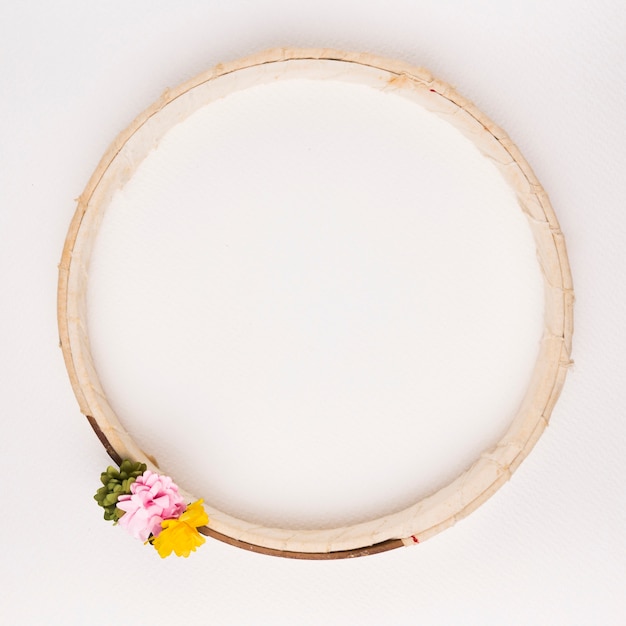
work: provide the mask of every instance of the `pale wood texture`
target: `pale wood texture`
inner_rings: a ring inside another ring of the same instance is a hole
[[[480,506],[507,480],[530,451],[546,427],[563,385],[570,362],[573,327],[573,287],[563,235],[547,196],[525,159],[504,132],[448,85],[433,78],[426,70],[400,62],[369,55],[322,49],[275,49],[238,61],[220,65],[175,88],[166,90],[162,97],[118,136],[102,159],[83,192],[68,233],[59,269],[58,316],[61,344],[69,376],[82,413],[86,415],[113,459],[129,458],[146,462],[150,469],[158,470],[154,461],[134,443],[111,408],[103,391],[91,356],[85,309],[90,254],[102,216],[115,191],[127,182],[141,162],[170,128],[220,96],[258,84],[295,77],[340,79],[384,90],[394,90],[449,122],[474,143],[486,158],[491,159],[518,196],[519,206],[526,215],[535,240],[545,286],[545,328],[537,363],[526,396],[502,440],[484,453],[452,483],[403,511],[348,527],[320,530],[292,530],[260,527],[228,515],[207,504],[210,526],[204,533],[254,551],[297,558],[339,558],[364,555],[403,545],[414,545],[447,528]]]

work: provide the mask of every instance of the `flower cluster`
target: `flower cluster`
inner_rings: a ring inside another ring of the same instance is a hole
[[[126,460],[121,464],[119,473],[115,468],[110,467],[100,477],[104,485],[94,497],[105,510],[105,519],[114,521],[135,537],[154,546],[162,559],[174,552],[178,556],[187,556],[206,541],[197,530],[208,523],[208,517],[202,506],[202,500],[186,505],[176,485],[169,476],[160,475],[146,469],[145,464],[135,464]],[[126,479],[126,475],[132,473],[132,479]],[[120,473],[125,478],[120,480]],[[114,514],[110,511],[115,508]]]

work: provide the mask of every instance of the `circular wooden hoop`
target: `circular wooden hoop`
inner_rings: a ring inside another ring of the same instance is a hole
[[[532,379],[522,404],[500,443],[480,455],[471,467],[444,488],[404,510],[376,520],[328,530],[292,530],[260,527],[232,517],[207,505],[211,525],[202,529],[203,533],[239,547],[261,553],[303,559],[327,559],[362,556],[424,541],[472,512],[506,482],[542,434],[562,388],[570,362],[574,294],[564,238],[547,196],[520,152],[503,131],[448,85],[432,77],[427,71],[399,62],[369,55],[322,49],[277,49],[216,67],[167,92],[119,135],[102,158],[80,198],[67,236],[59,269],[58,316],[61,345],[69,376],[82,413],[86,416],[111,458],[118,462],[125,457],[147,463],[149,469],[159,471],[155,461],[134,443],[109,405],[92,360],[86,322],[86,295],[90,254],[102,216],[115,191],[123,186],[166,131],[201,107],[226,94],[258,84],[294,77],[331,78],[366,84],[382,90],[395,90],[452,124],[478,147],[482,154],[493,161],[518,198],[533,233],[545,287],[544,332]]]

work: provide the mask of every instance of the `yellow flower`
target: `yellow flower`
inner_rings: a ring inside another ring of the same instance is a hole
[[[208,517],[202,506],[203,500],[198,500],[192,504],[176,519],[169,519],[162,522],[162,530],[157,537],[152,542],[162,559],[168,556],[173,552],[178,556],[188,557],[190,553],[205,542],[205,538],[200,535],[196,527],[208,524]]]

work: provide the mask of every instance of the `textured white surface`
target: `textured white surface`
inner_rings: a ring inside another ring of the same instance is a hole
[[[492,162],[451,125],[399,95],[343,82],[335,62],[327,70],[334,80],[289,80],[238,92],[203,109],[167,134],[106,212],[91,263],[88,325],[101,381],[119,417],[140,445],[188,490],[226,512],[255,523],[284,528],[334,528],[404,509],[450,482],[504,435],[529,384],[543,328],[543,285],[531,231],[514,195]]]
[[[624,8],[617,2],[597,3],[592,10],[563,3],[510,2],[477,4],[392,2],[295,5],[283,2],[208,4],[124,3],[103,4],[67,2],[2,8],[2,139],[0,176],[4,205],[0,215],[3,342],[3,413],[9,434],[0,441],[2,476],[20,476],[2,489],[8,504],[1,523],[3,593],[0,614],[6,624],[133,623],[175,623],[183,605],[187,623],[249,624],[458,623],[558,624],[623,623],[625,614],[626,506],[623,486],[624,388],[619,379],[623,349],[624,263],[622,250],[625,149],[622,118],[625,102]],[[75,198],[113,135],[158,96],[164,84],[176,84],[224,58],[235,58],[274,45],[319,45],[366,50],[419,63],[457,87],[511,134],[550,194],[568,241],[577,296],[574,368],[547,432],[510,484],[467,520],[422,546],[366,559],[336,563],[302,563],[255,556],[212,542],[187,561],[160,561],[155,554],[103,523],[90,498],[106,456],[78,412],[55,342],[56,265]],[[147,589],[129,599],[128,588]],[[159,600],[180,597],[181,605]]]

